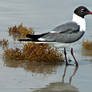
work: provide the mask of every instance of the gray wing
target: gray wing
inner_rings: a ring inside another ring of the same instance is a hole
[[[72,32],[78,32],[80,28],[79,24],[78,26],[77,23],[73,22],[69,22],[58,26],[51,31],[50,33],[59,33]]]
[[[82,31],[75,33],[50,33],[40,38],[44,39],[45,42],[57,42],[66,43],[70,43],[74,42],[78,40],[83,36],[84,32],[80,32]]]

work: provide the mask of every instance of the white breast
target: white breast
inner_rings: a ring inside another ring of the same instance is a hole
[[[80,25],[80,31],[85,31],[86,29],[86,24],[85,19],[75,14],[73,14],[73,18],[72,21],[78,23],[76,24]]]

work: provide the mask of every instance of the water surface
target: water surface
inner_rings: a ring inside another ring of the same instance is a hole
[[[80,41],[73,46],[75,54],[79,63],[79,68],[77,69],[76,70],[74,66],[70,66],[66,68],[64,64],[62,65],[55,65],[57,66],[49,65],[37,65],[29,63],[21,63],[21,61],[18,63],[14,61],[4,60],[2,57],[2,55],[3,51],[1,46],[0,48],[1,52],[0,53],[0,91],[3,92],[58,92],[56,91],[61,92],[91,92],[92,88],[91,84],[92,84],[92,58],[90,54],[85,53],[85,50],[83,50],[82,45],[82,38]],[[92,0],[44,0],[0,0],[0,39],[2,39],[4,38],[9,40],[10,47],[16,48],[16,47],[20,46],[14,42],[11,36],[9,38],[8,29],[9,26],[18,25],[22,23],[26,26],[29,27],[33,27],[36,32],[36,33],[40,33],[47,32],[54,28],[56,26],[68,21],[72,19],[73,10],[78,6],[80,5],[84,5],[88,7],[91,11],[92,9]],[[91,26],[92,22],[92,16],[86,16],[87,25],[87,29],[85,35],[84,34],[84,39],[86,39],[91,40],[92,38],[91,30],[92,30]],[[74,62],[73,60],[72,63]],[[65,77],[64,75],[65,73]]]

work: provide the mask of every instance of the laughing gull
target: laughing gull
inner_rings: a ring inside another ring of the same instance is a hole
[[[26,41],[41,42],[52,42],[67,43],[72,43],[77,41],[84,35],[86,28],[86,23],[84,17],[85,15],[92,14],[92,12],[90,12],[87,8],[83,6],[79,6],[79,7],[75,9],[73,14],[73,18],[71,22],[68,22],[64,24],[58,26],[51,31],[49,32],[36,35],[32,35],[28,34],[26,36],[31,39],[19,39],[19,41]],[[71,48],[71,54],[73,57],[76,65],[78,68],[78,63],[73,53],[73,48]],[[66,52],[66,48],[64,48],[64,52],[66,63],[66,65],[69,65],[67,58]]]

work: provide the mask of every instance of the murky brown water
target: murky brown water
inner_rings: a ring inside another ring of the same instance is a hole
[[[30,63],[26,61],[16,61],[3,59],[3,54],[2,56],[3,50],[1,46],[0,49],[0,92],[91,92],[92,88],[92,58],[91,51],[85,51],[82,47],[81,39],[78,43],[73,46],[76,57],[79,63],[79,68],[77,69],[73,66],[65,67],[65,65],[47,65]],[[26,26],[29,27],[33,27],[36,32],[37,33],[50,31],[52,29],[57,25],[65,22],[69,20],[71,20],[72,16],[71,16],[74,9],[76,7],[80,5],[85,5],[91,9],[92,11],[92,1],[90,0],[64,0],[65,1],[59,0],[26,0],[10,0],[4,1],[6,0],[0,0],[0,39],[4,38],[9,40],[9,47],[16,48],[16,47],[20,47],[24,44],[20,44],[18,41],[14,41],[12,37],[9,36],[8,32],[8,28],[9,26],[18,25],[22,23]],[[86,17],[87,25],[87,29],[84,38],[92,41],[91,27],[92,21],[92,16],[88,16]],[[75,61],[71,62],[74,63],[74,62]]]

